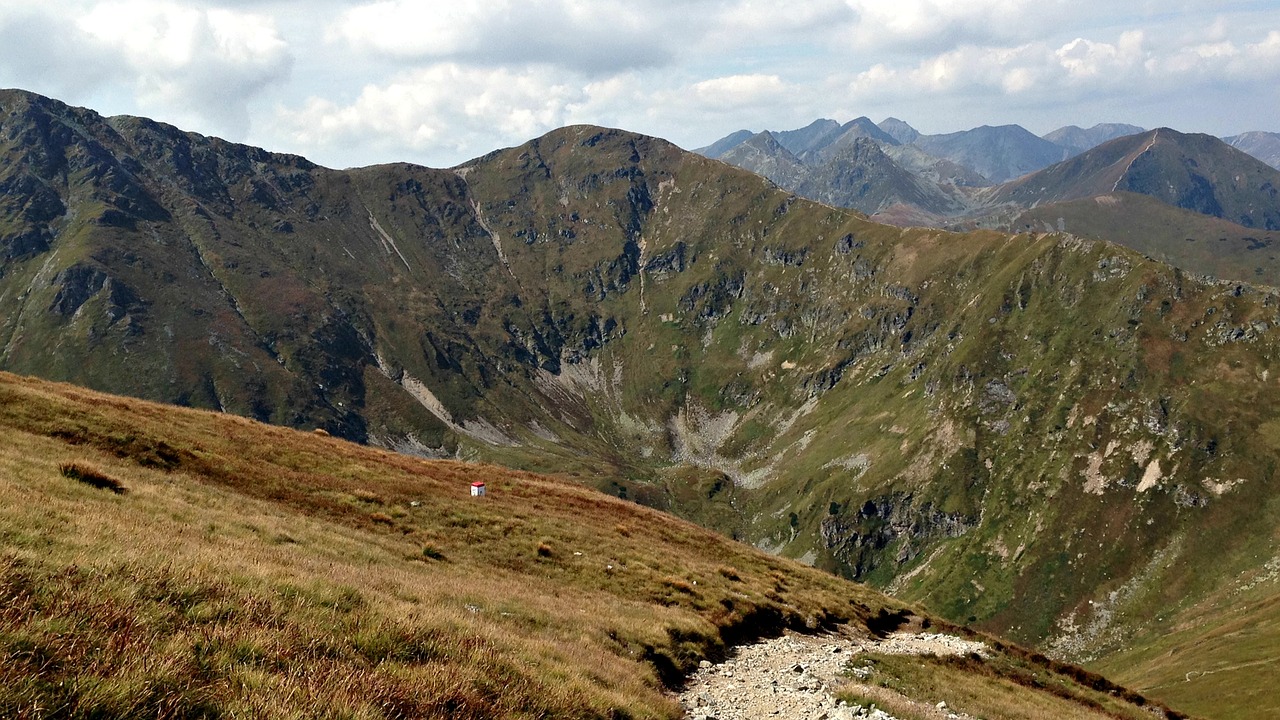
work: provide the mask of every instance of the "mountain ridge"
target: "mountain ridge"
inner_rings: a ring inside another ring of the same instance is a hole
[[[442,172],[403,164],[346,171],[305,171],[288,162],[231,164],[218,174],[193,178],[180,147],[200,158],[214,143],[130,128],[117,147],[73,128],[92,119],[54,112],[42,121],[58,142],[3,145],[12,206],[40,211],[8,216],[1,239],[36,233],[45,244],[6,261],[0,279],[0,365],[62,379],[312,428],[404,451],[478,459],[575,476],[610,492],[670,510],[763,548],[886,588],[941,613],[1089,663],[1104,663],[1129,648],[1156,648],[1197,605],[1265,574],[1273,430],[1267,421],[1280,399],[1271,377],[1280,302],[1268,289],[1195,277],[1113,245],[1055,233],[956,233],[891,227],[781,191],[756,175],[634,133],[586,126],[569,127]],[[1197,712],[1212,695],[1186,693],[1239,679],[1240,671],[1214,673],[1185,688],[1161,685],[1149,659],[1122,670]],[[1247,597],[1263,609],[1276,588],[1262,582]],[[1197,670],[1197,660],[1178,656],[1169,672]],[[1,139],[27,124],[6,120]]]
[[[993,205],[1012,201],[1023,205],[1070,200],[1121,190],[1149,195],[1177,207],[1225,219],[1252,229],[1280,230],[1280,172],[1208,135],[1184,134],[1168,128],[1160,128],[1141,134],[1110,141],[1058,165],[992,190],[989,198]]]

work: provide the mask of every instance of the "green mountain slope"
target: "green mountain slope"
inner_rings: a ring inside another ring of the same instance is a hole
[[[1142,134],[1127,136],[1103,144],[1073,158],[990,191],[984,198],[991,205],[1011,203],[1025,208],[1044,203],[1082,199],[1119,191],[1146,194],[1173,206],[1224,219],[1253,229],[1280,230],[1280,171],[1208,135],[1184,134],[1165,127]]]
[[[728,645],[789,628],[883,634],[906,622],[929,627],[931,619],[866,588],[752,549],[677,519],[560,480],[481,465],[421,460],[219,414],[177,409],[0,373],[0,498],[0,713],[7,717],[677,718],[684,714],[667,689],[704,658],[722,659]],[[974,693],[998,682],[1024,684],[1009,710],[1048,706],[1063,717],[1153,717],[1138,696],[1076,669],[1052,665],[1015,647],[993,642],[991,655],[951,682]],[[476,499],[467,492],[472,481],[484,481],[490,492]]]
[[[1085,199],[1038,205],[1029,209],[1013,208],[960,225],[969,228],[976,226],[1005,230],[1041,232],[1068,232],[1074,235],[1113,242],[1132,248],[1150,257],[1194,273],[1202,273],[1226,280],[1243,280],[1280,287],[1280,261],[1273,247],[1280,238],[1280,233],[1249,228],[1218,218],[1174,207],[1149,196],[1125,192],[1116,192]]]
[[[950,233],[876,225],[859,215],[796,198],[753,175],[640,135],[574,126],[445,172],[403,165],[338,172],[133,119],[104,119],[29,95],[3,97],[8,214],[0,302],[3,367],[150,398],[210,407],[409,451],[478,457],[530,469],[572,473],[610,492],[670,510],[764,548],[891,589],[954,620],[976,623],[1067,657],[1098,662],[1152,641],[1276,556],[1273,417],[1280,397],[1274,378],[1280,299],[1269,291],[1194,277],[1120,247],[1061,234]],[[1189,657],[1170,667],[1200,669]]]

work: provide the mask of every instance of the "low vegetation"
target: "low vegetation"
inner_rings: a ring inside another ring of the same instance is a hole
[[[1141,719],[1153,717],[1183,718],[1187,716],[1113,684],[1094,673],[998,643],[997,651],[985,657],[976,655],[938,657],[872,654],[858,659],[857,664],[864,679],[851,678],[849,684],[837,694],[848,702],[865,705],[873,701],[900,717],[918,717],[920,701],[912,698],[934,699],[945,698],[949,712],[962,712],[974,717],[1037,720],[1104,717]]]
[[[107,490],[117,494],[123,494],[128,491],[122,483],[91,464],[71,462],[59,464],[59,470],[63,476],[78,481],[95,488]]]
[[[811,628],[864,618],[893,603],[872,591],[755,551],[689,524],[570,483],[481,465],[425,461],[223,415],[174,409],[6,376],[0,378],[0,497],[0,715],[7,717],[675,717],[680,711],[664,690],[701,658],[722,656],[728,644],[789,627]],[[478,478],[488,482],[489,496],[471,499],[468,486]]]
[[[750,548],[670,516],[558,479],[451,461],[426,461],[220,414],[172,408],[0,373],[0,620],[0,717],[329,717],[333,718],[506,717],[675,718],[682,712],[668,692],[697,661],[723,657],[730,645],[790,628],[815,629],[841,623],[867,631],[912,611],[874,591]],[[67,482],[67,468],[129,486],[129,494],[103,493],[95,484]],[[482,478],[489,488],[486,498],[469,497],[470,483]]]

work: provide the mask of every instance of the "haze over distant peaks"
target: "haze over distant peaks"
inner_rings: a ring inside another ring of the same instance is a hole
[[[908,144],[915,142],[921,135],[916,129],[904,121],[893,117],[888,117],[877,125],[888,134],[895,138],[899,143]]]
[[[915,142],[922,150],[957,162],[973,169],[994,182],[1002,182],[1030,173],[1066,158],[1070,152],[1049,141],[1036,136],[1018,125],[983,126],[970,130],[941,135],[921,136]]]
[[[1249,154],[1275,168],[1280,169],[1280,133],[1257,131],[1253,131],[1229,137],[1224,139],[1227,143]]]
[[[1144,128],[1138,126],[1120,123],[1101,123],[1087,129],[1072,125],[1062,127],[1043,136],[1044,139],[1069,149],[1078,154],[1110,140],[1120,137],[1144,132]]]
[[[1012,202],[1025,206],[1085,198],[1122,190],[1147,195],[1173,206],[1225,219],[1248,228],[1280,230],[1280,206],[1276,200],[1280,174],[1273,168],[1211,136],[1202,134],[1185,134],[1165,127],[1137,135],[1125,136],[1099,146],[1069,160],[999,188],[992,194],[992,202]]]
[[[749,130],[742,129],[728,135],[705,147],[697,149],[693,151],[713,159],[719,159],[727,152],[757,134]]]

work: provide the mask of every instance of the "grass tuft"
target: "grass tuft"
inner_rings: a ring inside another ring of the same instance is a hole
[[[127,490],[126,486],[119,480],[109,475],[92,464],[81,462],[61,463],[58,468],[63,476],[83,483],[95,488],[108,490],[116,494],[125,494]]]
[[[358,501],[370,504],[379,505],[385,504],[384,499],[378,493],[364,489],[357,489],[350,494]]]

